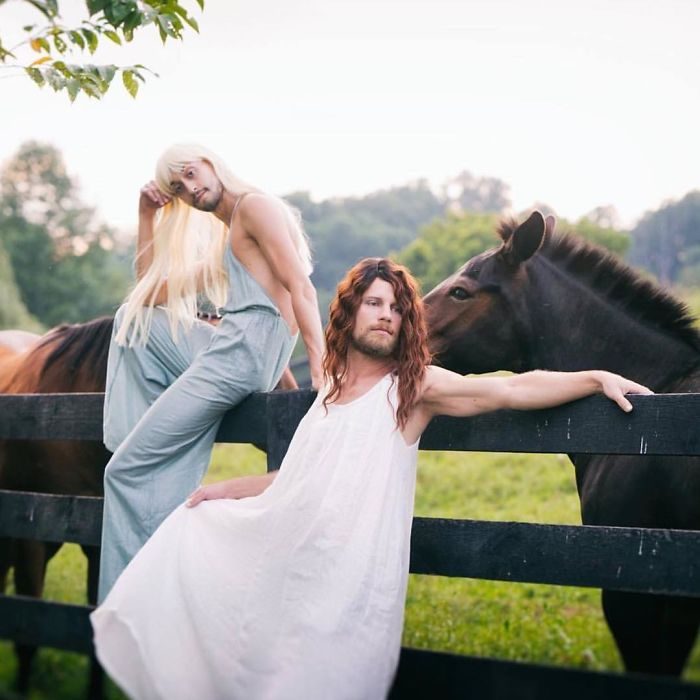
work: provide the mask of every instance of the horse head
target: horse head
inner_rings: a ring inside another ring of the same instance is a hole
[[[529,342],[527,330],[527,314],[522,295],[523,286],[527,280],[528,263],[541,247],[545,239],[554,229],[554,218],[535,211],[519,226],[514,221],[502,222],[498,232],[501,238],[501,245],[472,258],[453,275],[434,288],[424,299],[428,323],[431,349],[436,363],[461,374],[486,372],[501,369],[520,371],[526,369]]]

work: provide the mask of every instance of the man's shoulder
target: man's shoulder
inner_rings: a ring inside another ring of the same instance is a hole
[[[277,210],[281,204],[279,198],[266,192],[254,190],[246,192],[241,195],[240,211],[242,215],[248,213],[264,212],[270,210]]]
[[[419,401],[420,400],[429,402],[440,396],[443,391],[450,388],[453,384],[454,379],[461,376],[440,366],[430,365],[425,368]]]
[[[422,389],[424,391],[435,385],[435,383],[440,381],[446,371],[448,371],[435,365],[427,365],[423,374]]]
[[[264,192],[255,191],[244,194],[240,206],[240,213],[241,221],[247,230],[273,225],[278,223],[280,218],[284,213],[284,208],[279,198]]]

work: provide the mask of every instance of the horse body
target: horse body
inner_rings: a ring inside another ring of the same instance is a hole
[[[58,326],[40,339],[35,338],[22,353],[16,354],[0,364],[0,394],[43,393],[103,392],[105,387],[107,354],[113,319],[103,318],[84,324]],[[0,442],[0,489],[85,496],[101,496],[103,492],[103,472],[110,455],[101,442],[40,440],[34,441],[9,440]],[[2,538],[0,542],[0,590],[4,590],[9,569],[13,568],[16,594],[38,597],[42,595],[47,564],[60,548],[59,543]],[[88,601],[96,603],[99,566],[99,548],[83,546],[88,562]],[[34,648],[17,644],[18,662],[17,684],[20,690],[27,690]]]
[[[622,374],[659,392],[679,393],[700,391],[700,340],[683,305],[603,252],[569,237],[553,237],[553,220],[535,213],[523,225],[507,224],[501,226],[502,247],[473,258],[425,297],[432,349],[439,364],[464,374],[505,369],[517,372],[538,369],[566,371],[604,369]],[[575,467],[583,524],[596,525],[700,529],[700,457],[570,455]],[[680,675],[700,625],[700,600],[603,591],[603,609],[628,671]]]
[[[0,380],[0,392],[8,394],[43,393],[103,392],[105,387],[107,352],[113,320],[107,317],[84,324],[58,326],[14,360],[13,371]],[[102,473],[109,454],[100,443],[49,440],[45,441],[5,441],[2,445],[2,457],[0,461],[0,487],[5,489],[94,496],[102,494]]]

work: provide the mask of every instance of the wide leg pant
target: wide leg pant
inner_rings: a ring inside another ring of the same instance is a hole
[[[295,341],[283,319],[267,307],[253,307],[225,316],[217,328],[199,323],[188,333],[181,332],[176,343],[172,339],[164,311],[157,308],[147,345],[135,348],[125,348],[111,343],[105,409],[105,444],[115,452],[106,468],[104,482],[105,493],[99,590],[99,601],[103,600],[126,565],[159,525],[199,484],[207,469],[217,431],[224,413],[254,391],[268,391],[275,386],[288,362]],[[115,329],[121,318],[117,313]]]

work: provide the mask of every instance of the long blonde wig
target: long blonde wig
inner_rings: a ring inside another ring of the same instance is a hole
[[[202,294],[218,308],[225,304],[228,294],[228,280],[224,260],[225,248],[229,243],[228,226],[211,213],[198,211],[178,199],[170,184],[174,174],[180,174],[187,164],[201,160],[207,161],[226,190],[235,196],[260,191],[235,176],[218,156],[204,147],[194,144],[178,144],[167,149],[157,162],[155,180],[159,188],[165,193],[172,196],[172,200],[157,212],[153,235],[153,256],[152,263],[127,297],[125,310],[115,339],[121,346],[147,342],[153,317],[154,303],[163,282],[167,279],[167,300],[165,308],[173,337],[176,341],[179,325],[186,329],[191,328],[196,317],[198,294]],[[308,239],[303,229],[299,212],[282,199],[275,197],[283,207],[289,233],[306,273],[310,275],[312,268]]]

